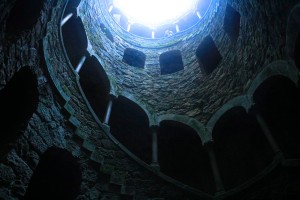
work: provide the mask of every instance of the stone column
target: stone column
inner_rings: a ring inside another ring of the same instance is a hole
[[[275,154],[276,153],[281,152],[279,147],[278,146],[278,145],[271,133],[271,132],[265,120],[261,115],[260,113],[256,112],[255,116],[258,123],[263,131],[263,132],[269,143],[271,147]]]
[[[225,191],[224,188],[221,176],[220,175],[219,169],[218,166],[217,161],[213,147],[213,143],[212,141],[205,144],[203,145],[206,147],[209,157],[212,169],[213,174],[216,187],[216,193],[223,193]]]
[[[160,127],[156,126],[152,126],[151,128],[150,126],[150,131],[152,138],[152,161],[151,166],[157,170],[161,169],[160,168],[158,160],[158,139],[157,141],[158,128]]]
[[[75,14],[71,13],[69,14],[64,18],[63,19],[61,22],[60,26],[62,27],[62,26],[68,22],[70,18]]]
[[[114,97],[111,95],[110,94],[109,100],[106,111],[104,122],[104,124],[108,124],[110,119],[112,108]]]
[[[87,57],[85,54],[81,59],[77,66],[75,71],[78,73],[79,73],[87,58]]]

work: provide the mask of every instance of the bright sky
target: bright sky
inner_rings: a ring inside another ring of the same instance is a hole
[[[183,16],[196,8],[197,3],[200,0],[114,0],[114,6],[121,10],[123,14],[127,16],[127,17],[131,23],[139,23],[145,25],[149,27],[154,28],[166,23],[171,23],[178,20],[182,16]]]

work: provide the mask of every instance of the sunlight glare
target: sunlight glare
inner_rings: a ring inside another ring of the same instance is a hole
[[[169,23],[176,23],[179,19],[187,14],[196,10],[197,4],[199,0],[114,0],[113,2],[115,7],[119,9],[128,19],[130,23],[137,23],[142,24],[151,28],[155,28],[162,25]]]

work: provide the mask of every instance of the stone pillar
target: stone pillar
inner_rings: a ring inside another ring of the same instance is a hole
[[[215,154],[213,147],[213,143],[212,141],[207,143],[206,142],[205,146],[207,150],[209,157],[211,165],[214,178],[214,180],[216,187],[216,193],[223,193],[225,191],[224,188],[221,176],[219,170]]]
[[[64,24],[68,22],[70,18],[75,14],[71,13],[69,14],[64,18],[63,19],[61,22],[60,26],[62,27]]]
[[[158,139],[157,141],[158,128],[160,127],[156,126],[152,126],[151,128],[150,126],[150,131],[152,138],[152,161],[151,166],[157,170],[161,169],[160,168],[158,160]]]
[[[265,120],[261,115],[261,114],[257,112],[255,115],[257,121],[263,131],[263,132],[269,143],[271,147],[274,152],[274,153],[278,153],[281,152],[279,147],[278,146],[278,145],[271,133],[271,132]]]
[[[78,64],[76,68],[76,72],[79,73],[87,58],[87,56],[83,56]]]
[[[110,119],[112,108],[114,97],[111,95],[110,94],[109,100],[106,111],[105,115],[104,124],[108,124]]]

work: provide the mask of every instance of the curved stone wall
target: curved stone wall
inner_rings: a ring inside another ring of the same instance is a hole
[[[200,26],[199,31],[169,47],[148,48],[131,44],[130,40],[126,41],[115,32],[104,19],[97,2],[83,0],[79,6],[79,14],[82,18],[91,46],[90,53],[98,55],[101,63],[113,83],[112,87],[116,94],[127,92],[145,104],[150,113],[159,115],[166,114],[177,114],[192,117],[205,124],[215,111],[231,99],[244,93],[248,88],[251,82],[260,71],[273,61],[285,58],[284,45],[285,30],[290,6],[293,1],[285,2],[276,2],[276,6],[270,6],[268,2],[248,1],[237,2],[238,1],[214,1],[215,9],[209,9],[206,17]],[[200,69],[196,55],[196,48],[207,35],[211,35],[219,51],[223,58],[217,68],[210,75],[205,75]],[[159,55],[169,50],[180,50],[183,57],[184,69],[175,73],[166,75],[160,75]],[[224,30],[224,20],[227,3],[241,14],[240,36],[233,42]],[[126,48],[134,48],[144,53],[147,57],[144,69],[137,69],[122,62],[123,53]],[[104,23],[115,38],[115,42],[109,41],[100,29],[99,23]],[[151,44],[151,40],[147,41],[140,39],[142,44],[147,43]],[[268,10],[260,9],[267,6]],[[272,19],[272,26],[269,25]]]

